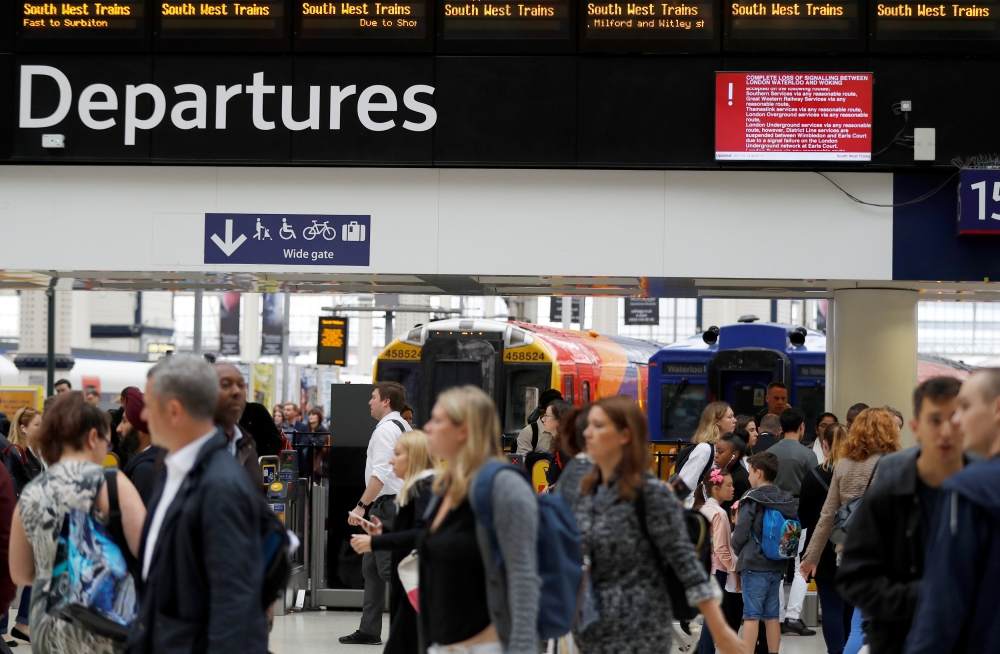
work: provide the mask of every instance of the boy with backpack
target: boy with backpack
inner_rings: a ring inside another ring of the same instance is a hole
[[[751,488],[740,501],[737,524],[732,537],[732,548],[738,556],[737,570],[740,574],[744,604],[743,638],[748,651],[752,651],[758,637],[759,621],[764,621],[768,651],[773,654],[779,651],[781,632],[779,619],[782,582],[788,559],[797,553],[801,525],[795,520],[797,513],[795,500],[792,495],[774,485],[779,465],[777,457],[769,452],[759,452],[748,459]]]

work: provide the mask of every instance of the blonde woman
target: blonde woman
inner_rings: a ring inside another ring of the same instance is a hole
[[[435,493],[427,514],[434,517],[428,530],[417,540],[420,560],[419,615],[420,646],[431,654],[458,652],[465,654],[538,654],[537,625],[540,588],[536,548],[539,509],[530,485],[517,470],[503,469],[495,474],[490,495],[493,514],[493,527],[503,563],[499,564],[489,554],[484,558],[477,539],[476,509],[471,500],[474,481],[486,463],[501,460],[501,438],[499,418],[492,400],[478,387],[466,386],[446,390],[438,398],[426,427],[429,453],[442,459],[447,465],[437,473],[433,487]]]
[[[395,500],[397,508],[392,531],[385,531],[378,517],[373,517],[374,528],[362,525],[368,535],[354,535],[350,543],[358,554],[375,550],[391,550],[390,634],[384,650],[384,654],[417,654],[418,648],[417,615],[406,596],[398,574],[399,563],[414,549],[418,536],[425,527],[424,515],[431,500],[434,462],[427,449],[427,434],[419,429],[402,433],[396,442],[390,462],[394,474],[405,481]]]
[[[8,437],[11,446],[3,450],[3,460],[10,473],[14,487],[15,495],[19,497],[24,487],[42,471],[41,458],[35,454],[38,450],[37,437],[41,430],[42,420],[42,413],[32,407],[23,407],[16,412],[12,420]]]
[[[693,491],[712,467],[715,456],[715,445],[722,434],[731,432],[736,428],[737,420],[731,407],[724,401],[710,403],[703,411],[699,425],[692,439],[692,445],[680,452],[675,477],[673,481],[674,490],[683,501],[686,508],[692,508],[694,501]]]

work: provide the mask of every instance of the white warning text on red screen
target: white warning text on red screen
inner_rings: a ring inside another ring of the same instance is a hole
[[[803,73],[785,72],[751,73],[718,72],[716,78],[716,160],[739,160],[804,161],[815,160],[870,161],[872,149],[872,73]]]

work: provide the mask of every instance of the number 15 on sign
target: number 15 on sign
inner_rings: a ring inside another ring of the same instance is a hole
[[[986,221],[986,186],[987,184],[984,180],[970,185],[970,188],[978,192],[978,220],[982,221]],[[993,188],[992,199],[997,202],[1000,202],[1000,181],[993,183]],[[993,212],[990,217],[995,220],[1000,220],[1000,214]]]
[[[958,233],[965,236],[986,235],[1000,235],[1000,170],[984,169],[963,169],[960,174],[959,192]]]

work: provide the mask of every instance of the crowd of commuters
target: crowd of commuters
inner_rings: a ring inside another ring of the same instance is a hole
[[[645,415],[633,399],[615,395],[579,408],[546,391],[514,448],[522,455],[547,457],[548,483],[540,497],[523,472],[503,462],[500,422],[494,402],[476,386],[453,387],[439,394],[422,432],[409,425],[405,388],[396,382],[377,382],[368,404],[376,425],[367,449],[363,491],[346,520],[359,530],[349,543],[362,556],[365,596],[359,629],[340,642],[381,645],[386,583],[390,586],[390,625],[385,652],[411,654],[539,654],[553,614],[551,570],[543,569],[543,543],[561,515],[577,530],[585,572],[566,642],[582,654],[670,652],[672,641],[702,623],[698,652],[777,654],[783,635],[808,635],[801,613],[806,584],[815,578],[823,614],[823,636],[829,654],[856,654],[865,643],[872,653],[1000,652],[998,605],[991,596],[1000,575],[1000,369],[983,369],[965,380],[930,378],[915,390],[910,426],[918,445],[900,452],[901,413],[889,407],[852,406],[843,425],[831,412],[816,417],[814,443],[802,443],[811,426],[780,383],[767,388],[765,412],[739,417],[725,401],[708,404],[690,446],[680,452],[670,482],[654,478]],[[270,603],[267,547],[274,518],[264,501],[258,454],[273,449],[276,429],[320,433],[324,415],[285,403],[275,415],[247,401],[245,382],[237,367],[174,355],[151,367],[144,389],[126,388],[115,416],[66,384],[43,414],[29,407],[14,413],[4,440],[0,476],[0,606],[5,615],[19,584],[26,588],[12,634],[40,652],[267,652]],[[105,526],[128,569],[115,574],[98,550],[81,552],[95,569],[118,580],[115,607],[128,615],[125,636],[64,615],[67,587],[52,579],[67,564],[63,542],[83,519]],[[792,540],[775,557],[771,531],[797,524]],[[712,535],[706,550],[690,539],[691,520],[701,520]],[[122,472],[104,469],[105,458],[117,447],[125,460]],[[675,629],[673,618],[693,609],[704,619]]]

